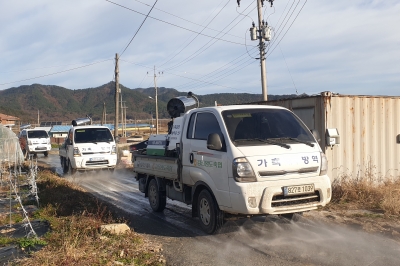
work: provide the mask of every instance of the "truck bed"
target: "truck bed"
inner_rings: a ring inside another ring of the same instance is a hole
[[[176,158],[157,156],[145,155],[133,154],[134,160],[134,166],[133,171],[138,174],[146,174],[158,177],[163,177],[172,180],[178,180],[178,158]]]

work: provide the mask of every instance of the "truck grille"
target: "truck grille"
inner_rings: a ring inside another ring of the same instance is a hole
[[[319,167],[317,166],[318,167],[314,167],[302,168],[297,170],[291,171],[280,170],[274,171],[259,171],[259,175],[262,177],[267,177],[280,175],[293,174],[298,174],[311,173],[315,173],[318,171]]]
[[[273,196],[271,203],[271,207],[291,206],[307,204],[312,203],[316,203],[320,202],[320,196],[319,191],[315,191],[314,193],[308,194],[289,196],[277,195]]]
[[[87,160],[86,165],[90,166],[88,165],[107,165],[109,163],[108,160],[103,160],[101,161],[88,161]]]

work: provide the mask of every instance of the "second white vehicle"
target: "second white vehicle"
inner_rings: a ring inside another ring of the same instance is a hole
[[[62,146],[60,146],[59,151],[60,160],[64,173],[74,174],[76,171],[95,170],[105,169],[114,170],[116,166],[117,162],[116,144],[109,128],[102,126],[96,126],[91,125],[87,126],[73,126],[70,130],[66,139]]]

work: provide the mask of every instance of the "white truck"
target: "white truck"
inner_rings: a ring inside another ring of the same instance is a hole
[[[148,197],[151,208],[157,212],[163,211],[166,205],[166,197],[192,205],[192,217],[199,217],[201,228],[207,233],[211,234],[221,227],[227,218],[246,217],[258,215],[277,214],[292,219],[294,214],[315,209],[330,202],[331,198],[331,184],[327,172],[328,162],[313,134],[296,115],[287,109],[275,106],[245,105],[207,107],[188,110],[188,100],[178,96],[169,102],[167,108],[173,120],[167,135],[151,135],[148,141],[146,154],[133,154],[134,174],[139,184],[139,190]]]
[[[81,126],[80,124],[91,122],[91,119],[81,119],[73,120],[73,125],[69,131],[68,135],[63,144],[59,148],[60,162],[64,173],[75,174],[76,171],[95,170],[108,169],[112,171],[115,169],[117,162],[116,144],[109,128],[104,126],[85,125]]]

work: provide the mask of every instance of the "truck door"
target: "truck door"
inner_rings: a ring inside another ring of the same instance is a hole
[[[191,115],[187,129],[184,133],[187,136],[182,138],[183,142],[182,161],[184,171],[183,174],[184,182],[193,184],[199,181],[203,181],[209,185],[213,191],[219,205],[231,207],[229,194],[227,154],[226,149],[223,151],[208,150],[207,145],[207,138],[210,133],[218,133],[220,136],[223,142],[226,138],[222,132],[220,124],[214,114],[210,112],[196,112]]]

